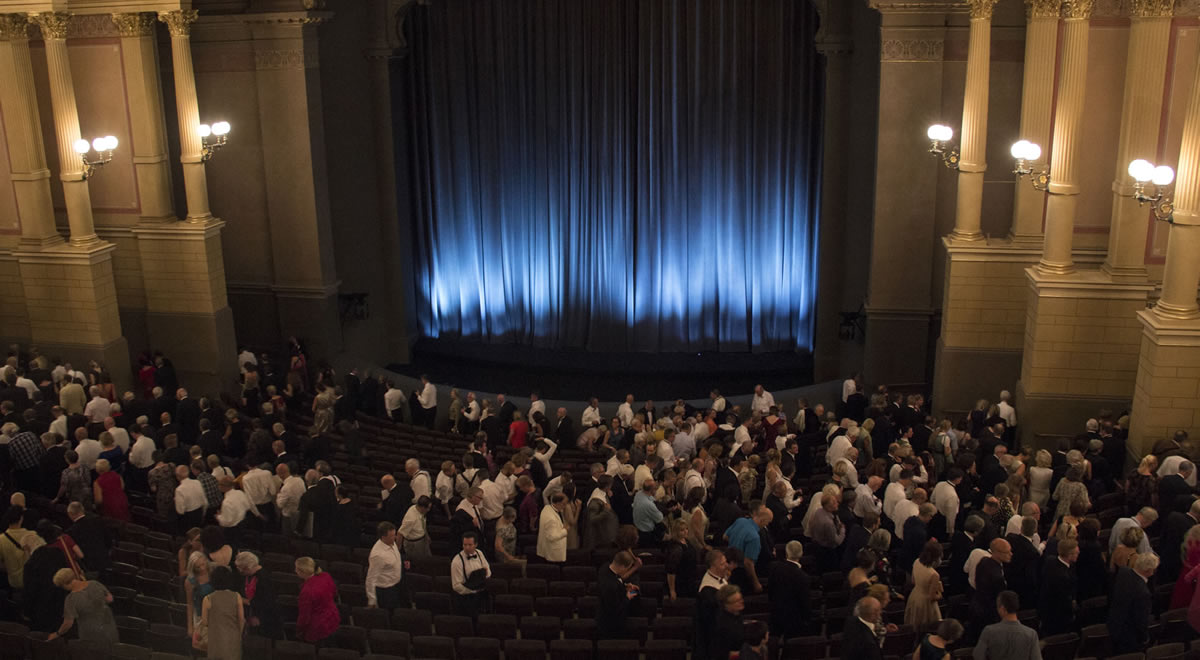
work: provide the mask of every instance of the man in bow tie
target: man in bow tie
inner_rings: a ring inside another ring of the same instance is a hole
[[[458,615],[474,617],[489,610],[490,601],[485,584],[486,579],[491,577],[490,565],[478,547],[480,536],[477,531],[468,531],[462,537],[462,551],[451,559],[451,576],[455,610]]]

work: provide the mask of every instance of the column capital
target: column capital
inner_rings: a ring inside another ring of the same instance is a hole
[[[111,15],[121,37],[140,37],[153,35],[156,18],[153,14],[144,12],[135,13],[115,13]]]
[[[1059,18],[1062,4],[1062,0],[1026,0],[1027,18],[1032,19]]]
[[[26,16],[21,14],[0,14],[0,41],[24,40],[28,39],[28,20]]]
[[[70,14],[63,12],[43,12],[29,15],[32,21],[38,25],[44,39],[65,40],[67,36],[70,19]]]
[[[997,4],[998,0],[966,0],[969,8],[969,15],[971,19],[984,19],[989,20],[992,18],[994,6]]]
[[[198,10],[192,9],[190,10],[184,10],[164,11],[158,13],[158,20],[167,24],[169,31],[172,36],[188,36],[190,33],[190,26],[198,19]]]
[[[1174,13],[1174,8],[1175,0],[1131,0],[1130,9],[1130,16],[1133,18],[1155,18],[1172,17]]]
[[[1091,18],[1095,8],[1096,0],[1063,0],[1062,7],[1062,18],[1070,20],[1087,20]]]

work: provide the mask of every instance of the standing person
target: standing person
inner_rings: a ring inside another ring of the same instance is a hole
[[[413,424],[422,425],[429,429],[433,428],[437,419],[437,391],[435,386],[431,383],[428,375],[422,374],[420,378],[422,385],[420,392],[415,394],[419,407],[420,419],[416,418],[417,410],[413,410],[414,415]]]
[[[42,538],[36,534],[28,534],[22,541],[22,549],[30,556],[24,567],[24,582],[26,586],[22,593],[23,601],[23,612],[28,619],[31,630],[48,633],[58,629],[62,622],[63,608],[66,595],[63,590],[56,588],[53,580],[56,573],[62,569],[73,569],[69,555],[52,545],[44,545]],[[42,525],[53,525],[47,521],[43,521]]]
[[[1012,556],[1011,545],[1003,539],[993,539],[989,545],[990,553],[979,560],[975,567],[975,592],[970,605],[971,616],[969,623],[973,633],[969,638],[977,639],[985,626],[995,622],[997,616],[995,606],[997,596],[1008,589],[1004,572],[1004,564],[1010,563]]]
[[[1002,591],[996,596],[995,607],[1000,620],[985,627],[973,651],[973,660],[1042,660],[1037,632],[1018,621],[1019,597],[1014,591]]]
[[[213,591],[203,599],[201,622],[200,628],[207,631],[206,657],[212,660],[242,660],[242,638],[246,623],[244,602],[241,596],[234,589],[233,573],[229,568],[219,566],[212,569],[211,582]]]
[[[1147,583],[1158,567],[1159,559],[1155,554],[1143,554],[1138,556],[1132,568],[1122,567],[1118,569],[1109,600],[1109,612],[1107,622],[1114,655],[1144,651],[1149,641],[1148,630],[1151,614],[1151,593]]]
[[[1041,633],[1043,637],[1070,632],[1075,628],[1075,598],[1077,591],[1077,579],[1074,565],[1079,555],[1079,547],[1077,541],[1072,538],[1058,542],[1057,557],[1046,559],[1040,582],[1040,596],[1038,604],[1038,612],[1041,623]]]
[[[929,540],[924,546],[918,558],[911,566],[912,576],[914,587],[907,600],[903,622],[919,630],[929,624],[938,622],[942,618],[938,603],[942,596],[943,585],[936,569],[942,559],[942,546],[935,540]]]
[[[491,577],[490,565],[479,548],[480,534],[475,531],[467,531],[462,538],[462,550],[451,559],[451,581],[453,592],[454,609],[457,614],[474,618],[490,609],[489,596],[486,590],[486,580]]]
[[[426,558],[432,556],[431,545],[427,525],[427,516],[433,504],[429,498],[423,496],[413,505],[408,508],[398,529],[398,539],[402,544],[403,553],[410,558]]]
[[[745,642],[744,617],[745,601],[740,589],[735,585],[726,585],[719,589],[716,596],[718,607],[711,639],[710,656],[711,660],[725,660],[730,654],[740,650]]]
[[[553,495],[550,500],[550,506],[544,507],[540,515],[537,533],[537,555],[548,562],[562,563],[566,561],[567,549],[567,538],[568,534],[564,519],[564,511],[567,505],[567,496],[560,492]],[[525,497],[535,497],[532,492]]]
[[[377,541],[371,550],[365,584],[368,607],[378,607],[388,610],[409,605],[403,582],[405,563],[397,538],[396,528],[391,522],[383,521],[377,525]]]
[[[243,578],[243,593],[247,611],[246,624],[251,633],[270,639],[283,639],[283,617],[276,602],[276,595],[273,583],[263,572],[257,555],[244,551],[239,553],[235,559],[235,566]]]
[[[636,561],[629,551],[621,551],[616,553],[608,566],[599,569],[597,578],[596,591],[599,598],[599,606],[596,619],[598,639],[624,639],[628,633],[628,621],[632,601],[638,598],[639,592],[637,585],[626,582],[636,569]]]
[[[55,573],[53,581],[56,586],[66,591],[68,595],[64,603],[63,620],[62,625],[47,637],[47,642],[62,636],[78,623],[78,638],[82,640],[94,641],[109,645],[117,643],[119,639],[114,617],[109,605],[114,600],[111,594],[100,582],[78,579],[72,569],[64,568]]]
[[[770,606],[770,631],[782,642],[789,638],[806,635],[811,628],[811,578],[802,568],[800,560],[803,555],[803,545],[798,541],[788,541],[785,547],[786,561],[775,562],[771,565],[768,583],[768,594]]]
[[[295,573],[303,581],[298,600],[298,614],[296,628],[296,635],[299,640],[314,644],[322,641],[334,633],[340,625],[341,618],[336,602],[337,588],[333,579],[319,568],[311,557],[300,557],[295,562]]]
[[[948,649],[961,638],[963,631],[962,625],[956,619],[945,619],[938,624],[934,633],[926,634],[922,640],[917,652],[913,655],[913,660],[950,660],[951,656]]]
[[[187,627],[188,635],[193,639],[193,648],[204,649],[207,644],[207,633],[206,629],[197,630],[202,620],[204,598],[214,591],[211,579],[210,565],[206,557],[201,554],[196,554],[189,560],[187,568],[187,575],[184,582],[187,613]]]
[[[107,517],[127,522],[131,520],[128,502],[124,489],[124,481],[118,473],[112,471],[109,461],[105,459],[97,459],[96,468],[97,477],[93,485],[93,499],[101,515]]]
[[[672,602],[682,596],[688,598],[694,597],[697,591],[696,568],[699,558],[696,546],[689,542],[690,530],[689,522],[684,519],[675,519],[671,527],[671,538],[665,554],[668,597]]]
[[[843,633],[844,637],[841,649],[842,657],[866,660],[882,660],[881,641],[876,635],[875,628],[881,623],[882,606],[878,600],[868,596],[857,601],[851,615],[846,621]]]

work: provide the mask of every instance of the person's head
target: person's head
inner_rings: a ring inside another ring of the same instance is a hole
[[[881,602],[872,597],[868,596],[858,600],[854,607],[853,613],[856,617],[868,622],[877,623],[880,621],[882,607]]]
[[[722,551],[714,549],[709,551],[706,557],[707,570],[716,577],[727,577],[729,570],[727,559]]]
[[[1069,564],[1073,563],[1078,559],[1079,553],[1079,545],[1077,541],[1072,539],[1062,541],[1058,543],[1058,557],[1063,561]]]
[[[461,544],[462,551],[469,556],[475,554],[479,544],[480,538],[477,532],[469,531],[463,536]]]
[[[1158,517],[1158,514],[1156,510],[1150,507],[1142,507],[1137,514],[1139,525],[1143,528],[1151,527],[1156,521]]]
[[[566,508],[567,502],[567,496],[561,492],[556,492],[551,496],[550,501],[551,506],[557,511],[561,513]]]
[[[918,506],[918,516],[920,520],[926,523],[929,523],[937,513],[936,507],[932,503],[924,502]]]
[[[186,569],[188,577],[197,578],[206,575],[210,573],[210,563],[207,557],[201,553],[193,553],[188,561]]]
[[[865,572],[870,573],[875,566],[877,560],[877,556],[874,551],[868,548],[862,548],[855,554],[855,567]]]
[[[55,586],[65,590],[70,590],[76,578],[74,570],[70,568],[63,568],[55,572],[52,581]]]
[[[106,459],[101,458],[96,461],[95,465],[95,469],[98,475],[105,474],[111,470],[111,466],[110,462]]]
[[[1136,549],[1141,543],[1145,536],[1145,532],[1140,527],[1132,526],[1125,529],[1121,534],[1119,538],[1119,542],[1123,546]]]
[[[623,579],[629,577],[636,569],[636,562],[632,553],[626,550],[622,550],[615,553],[609,565],[610,569],[615,574]]]
[[[1012,558],[1012,554],[1011,545],[1004,539],[997,538],[992,540],[989,546],[990,553],[993,559],[1002,564],[1009,563]]]
[[[202,549],[206,553],[211,554],[220,550],[226,545],[226,542],[223,530],[218,525],[208,525],[202,529],[199,537]]]
[[[261,567],[258,556],[251,552],[243,551],[237,554],[234,560],[234,564],[240,574],[244,576],[249,576],[253,575],[259,571]]]
[[[755,620],[746,622],[744,629],[744,643],[755,649],[763,650],[770,639],[768,626],[765,622]]]
[[[821,497],[821,508],[826,511],[832,513],[837,511],[839,504],[839,497],[830,493],[824,493]]]
[[[742,613],[745,608],[744,598],[739,587],[732,584],[726,584],[719,589],[717,593],[717,600],[722,609],[731,614],[737,615]]]
[[[418,459],[414,458],[408,458],[405,463],[405,469],[406,473],[412,476],[416,474],[420,469],[420,464]]]
[[[1158,567],[1160,561],[1158,556],[1152,553],[1144,553],[1139,555],[1134,561],[1133,566],[1133,570],[1144,578],[1149,578],[1153,576]]]
[[[388,521],[382,521],[376,526],[377,538],[389,547],[394,545],[396,541],[396,526],[392,523]]]
[[[1006,590],[999,593],[996,600],[997,612],[1002,619],[1011,618],[1015,619],[1020,609],[1020,603],[1018,594],[1014,591]]]
[[[867,543],[867,547],[874,551],[881,556],[887,553],[891,545],[892,539],[891,533],[885,529],[876,529],[869,537]]]
[[[955,619],[950,618],[941,620],[936,629],[936,635],[948,644],[952,644],[958,641],[962,637],[964,630],[962,624]]]
[[[938,541],[930,539],[923,547],[918,559],[924,565],[931,568],[936,568],[940,562],[943,554],[942,547]]]
[[[310,557],[305,556],[296,559],[294,565],[295,574],[304,581],[320,573],[321,569],[317,565],[314,559]]]

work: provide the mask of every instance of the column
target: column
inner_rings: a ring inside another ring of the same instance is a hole
[[[1078,156],[1078,132],[1083,119],[1086,84],[1090,16],[1094,8],[1095,0],[1064,0],[1062,7],[1064,24],[1062,40],[1061,61],[1051,157],[1049,197],[1047,208],[1044,246],[1042,259],[1037,267],[1040,272],[1050,274],[1067,274],[1076,271],[1071,254],[1079,189],[1075,172]]]
[[[1047,156],[1050,143],[1056,53],[1061,0],[1027,0],[1027,22],[1020,127],[1019,137],[1038,144]],[[1043,193],[1034,189],[1027,181],[1018,178],[1015,186],[1013,219],[1010,234],[1011,242],[1041,246],[1045,198]]]
[[[1173,2],[1160,0],[1132,0],[1131,17],[1120,139],[1115,167],[1112,214],[1108,251],[1102,270],[1115,279],[1146,280],[1144,258],[1147,212],[1134,198],[1134,181],[1127,173],[1128,163],[1135,159],[1143,158],[1153,161],[1157,151],[1162,105],[1161,91],[1167,68]]]
[[[120,35],[122,46],[123,68],[127,86],[132,132],[128,147],[133,150],[133,160],[142,208],[141,222],[167,222],[175,219],[171,188],[167,141],[160,81],[157,42],[154,37],[155,19],[154,13],[138,13],[113,13],[112,18]]]
[[[48,70],[62,185],[70,230],[70,244],[79,247],[93,246],[102,243],[95,232],[88,184],[85,178],[85,168],[82,158],[74,150],[74,143],[81,138],[72,76],[66,42],[69,13],[47,12],[30,15],[41,29],[48,63]]]
[[[50,173],[47,166],[28,41],[28,19],[22,14],[0,14],[0,105],[4,112],[4,127],[14,191],[20,216],[22,248],[33,249],[59,244],[64,241],[56,229],[49,181]]]
[[[190,41],[190,26],[198,18],[198,10],[161,11],[158,15],[159,19],[167,24],[171,38],[182,169],[184,177],[187,206],[187,221],[192,222],[204,222],[212,218],[209,205],[202,141],[198,131],[200,121]]]
[[[983,239],[981,231],[981,217],[984,174],[986,170],[986,146],[990,74],[991,26],[992,13],[997,0],[968,0],[970,11],[970,24],[962,124],[961,128],[957,202],[953,239],[957,241],[979,241]]]
[[[1175,208],[1174,221],[1169,230],[1162,296],[1154,308],[1155,315],[1163,319],[1188,320],[1200,318],[1197,303],[1197,288],[1200,284],[1200,75],[1197,75],[1189,102],[1185,123],[1174,195]]]

